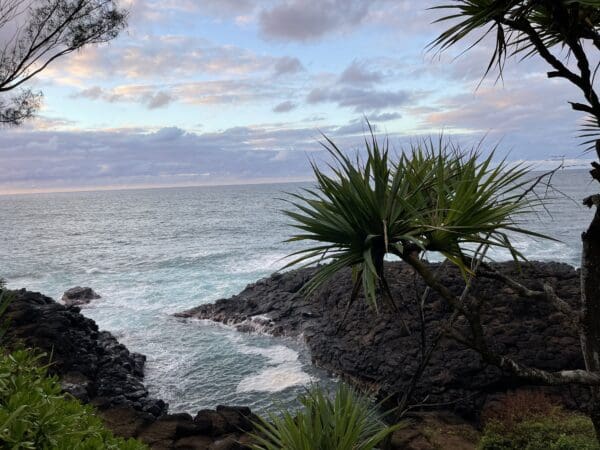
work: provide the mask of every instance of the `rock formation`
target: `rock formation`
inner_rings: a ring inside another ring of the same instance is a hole
[[[238,295],[177,314],[179,317],[209,319],[234,325],[241,331],[259,331],[279,335],[303,336],[309,348],[314,363],[356,383],[378,389],[382,396],[404,391],[417,367],[420,333],[416,293],[422,293],[425,287],[408,266],[401,263],[388,264],[387,277],[394,297],[399,305],[399,311],[383,306],[377,314],[360,298],[346,311],[351,289],[351,277],[349,271],[339,274],[309,300],[298,293],[315,269],[303,269],[275,275],[250,285]],[[484,298],[483,320],[489,340],[497,350],[527,364],[550,370],[583,368],[583,363],[577,333],[568,325],[568,321],[547,302],[523,298],[496,280],[482,279],[474,282],[471,292]],[[477,418],[488,395],[519,387],[520,383],[496,368],[483,364],[479,354],[447,339],[435,353],[417,388],[414,402],[434,405],[452,410],[467,418]],[[561,297],[576,307],[579,300],[578,274],[570,265],[554,263],[535,263],[523,265],[521,273],[510,263],[497,264],[496,268],[515,277],[529,287],[540,289],[543,281],[550,283]],[[432,334],[449,313],[448,305],[432,292],[426,301],[425,314],[428,335]],[[456,293],[460,293],[464,285],[460,273],[454,267],[445,267],[440,273],[444,284]],[[565,389],[558,392],[567,405],[576,407],[585,396],[585,390]]]
[[[92,300],[101,298],[101,296],[95,292],[91,287],[85,287],[77,286],[72,288],[65,291],[62,297],[62,301],[68,306],[78,306],[87,304],[91,302]]]

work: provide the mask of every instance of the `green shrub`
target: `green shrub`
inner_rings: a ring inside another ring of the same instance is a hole
[[[253,450],[315,450],[372,450],[401,425],[390,427],[386,426],[377,410],[368,397],[359,394],[345,385],[340,384],[332,398],[320,388],[314,387],[299,399],[304,408],[299,412],[282,411],[281,415],[271,415],[268,422],[263,420],[255,425],[258,432],[254,437]]]
[[[479,445],[480,450],[600,450],[596,440],[593,426],[589,418],[579,414],[559,412],[548,416],[531,417],[517,423],[506,424],[495,420],[489,422],[484,429],[484,433]]]
[[[138,450],[148,448],[141,443],[132,439],[128,440],[114,437],[104,426],[99,418],[95,416],[92,407],[82,404],[78,401],[63,394],[57,378],[47,376],[47,367],[39,366],[43,355],[35,355],[30,350],[18,350],[10,354],[0,354],[0,441],[2,448],[23,449],[54,449],[58,450],[105,449]]]

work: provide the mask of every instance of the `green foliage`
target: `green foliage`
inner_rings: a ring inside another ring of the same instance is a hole
[[[3,448],[22,449],[86,450],[106,449],[137,450],[146,449],[145,445],[132,439],[128,440],[114,437],[103,425],[100,419],[94,415],[93,409],[61,394],[61,389],[56,377],[48,377],[46,367],[39,366],[43,355],[34,356],[31,351],[19,350],[7,355],[0,355],[0,441],[4,444]]]
[[[600,449],[596,439],[593,426],[589,418],[581,415],[564,413],[543,417],[545,416],[532,417],[508,427],[500,422],[493,421],[487,424],[479,446],[479,450],[596,450]]]
[[[8,291],[6,288],[6,281],[2,278],[0,278],[0,343],[4,340],[4,336],[6,335],[10,322],[9,320],[3,318],[5,313],[13,299],[13,293]]]
[[[366,142],[366,160],[348,157],[327,137],[325,147],[335,160],[332,177],[313,164],[313,168],[317,181],[317,187],[293,196],[291,203],[294,208],[285,212],[292,220],[292,225],[301,231],[289,241],[310,240],[317,244],[292,254],[295,258],[288,266],[300,263],[311,264],[317,257],[330,259],[330,264],[322,266],[304,289],[308,295],[342,268],[352,267],[355,284],[352,301],[362,283],[367,300],[376,306],[378,288],[391,300],[383,272],[384,259],[387,253],[404,259],[416,251],[438,251],[467,273],[469,257],[475,256],[478,248],[490,246],[508,249],[515,259],[522,257],[512,245],[507,235],[509,231],[539,236],[518,226],[518,216],[531,210],[539,201],[524,194],[530,184],[526,179],[528,169],[521,166],[510,166],[504,161],[492,166],[493,152],[483,158],[478,147],[466,152],[440,138],[437,142],[426,140],[408,149],[394,162],[390,161],[387,140],[382,146],[371,133],[371,140]]]
[[[455,0],[450,3],[434,7],[433,9],[449,10],[449,14],[437,20],[437,22],[457,22],[441,34],[431,45],[442,50],[452,46],[477,32],[475,45],[489,34],[495,34],[496,45],[488,67],[488,72],[495,64],[501,71],[507,56],[518,55],[525,57],[535,54],[539,51],[530,37],[534,34],[540,38],[539,42],[547,48],[565,44],[572,40],[593,39],[600,28],[600,0]]]
[[[257,433],[252,446],[253,450],[315,450],[372,450],[395,430],[401,427],[401,424],[391,427],[386,426],[376,408],[367,397],[359,394],[345,385],[340,383],[332,400],[327,393],[316,387],[311,388],[306,395],[299,397],[303,408],[298,414],[283,410],[282,415],[270,415],[269,422],[263,421],[256,424]]]

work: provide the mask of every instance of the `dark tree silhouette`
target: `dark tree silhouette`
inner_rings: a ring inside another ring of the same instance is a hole
[[[127,11],[119,8],[116,0],[0,0],[0,123],[17,125],[33,115],[39,107],[42,94],[25,87],[26,83],[45,69],[56,59],[78,50],[88,45],[108,42],[116,37],[126,26]]]

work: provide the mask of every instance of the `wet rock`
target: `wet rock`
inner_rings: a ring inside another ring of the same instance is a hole
[[[151,397],[143,382],[143,371],[146,358],[140,354],[131,352],[109,332],[99,330],[94,321],[81,315],[77,307],[68,307],[40,294],[24,290],[14,291],[15,298],[6,311],[6,317],[11,323],[6,337],[8,345],[33,347],[52,356],[50,372],[59,376],[63,390],[84,402],[88,402],[97,407],[104,422],[115,434],[127,438],[133,437],[142,440],[153,449],[191,449],[195,450],[248,448],[237,443],[240,439],[247,442],[249,438],[242,433],[252,429],[252,421],[256,419],[249,408],[220,406],[215,410],[200,411],[194,418],[188,413],[166,414],[168,407],[163,400]]]
[[[241,325],[238,330],[255,332],[257,325],[248,318],[257,317],[268,319],[261,322],[262,331],[275,335],[303,336],[310,351],[313,363],[358,384],[376,388],[382,397],[404,391],[416,369],[420,337],[417,292],[422,293],[425,287],[408,266],[401,263],[390,263],[385,270],[391,291],[399,306],[400,312],[382,304],[377,315],[361,297],[346,311],[352,284],[350,270],[342,271],[310,299],[303,298],[298,291],[316,270],[309,268],[274,275],[247,286],[240,294],[176,314],[180,318],[209,319],[233,325]],[[490,344],[500,352],[536,367],[549,370],[576,369],[584,367],[577,332],[570,328],[565,317],[548,302],[524,298],[495,280],[475,279],[471,291],[474,295],[485,299],[481,314]],[[466,417],[477,418],[487,395],[516,388],[521,385],[508,374],[483,363],[477,353],[449,340],[444,340],[425,371],[415,394],[416,399],[426,399],[430,403],[441,404]],[[563,299],[577,308],[579,301],[579,281],[577,271],[567,264],[535,262],[523,265],[520,271],[511,263],[497,263],[495,267],[535,289],[541,289],[543,281],[549,283]],[[430,339],[450,314],[450,308],[436,293],[429,293],[425,309],[427,335]],[[446,266],[438,272],[444,285],[457,294],[461,294],[464,284],[458,269]],[[577,408],[587,395],[584,389],[560,390],[563,403]]]
[[[83,401],[92,403],[101,408],[108,408],[116,406],[131,406],[157,417],[166,412],[167,406],[162,400],[152,399],[143,383],[143,368],[146,357],[131,352],[110,333],[105,331],[99,331],[95,322],[85,317],[75,308],[67,307],[42,294],[23,290],[14,291],[15,297],[6,311],[6,316],[11,325],[6,336],[9,345],[23,345],[33,347],[46,353],[51,359],[50,372],[59,376],[62,380],[63,389]]]
[[[86,287],[76,286],[64,292],[62,297],[62,301],[68,306],[78,306],[87,304],[91,302],[92,300],[101,298],[101,296],[95,292],[92,288]]]

